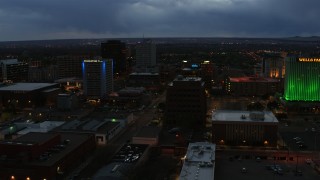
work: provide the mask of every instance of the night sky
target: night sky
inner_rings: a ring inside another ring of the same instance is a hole
[[[107,38],[146,37],[281,37],[304,36],[320,36],[320,0],[0,0],[0,41],[23,40],[60,39],[85,38]]]

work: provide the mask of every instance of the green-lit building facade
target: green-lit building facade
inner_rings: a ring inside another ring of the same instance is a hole
[[[320,58],[305,58],[292,56],[286,58],[285,66],[286,71],[285,74],[285,79],[284,98],[288,101],[320,101]]]

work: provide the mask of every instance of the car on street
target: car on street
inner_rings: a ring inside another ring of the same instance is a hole
[[[247,170],[244,166],[241,170],[242,173],[247,173]]]

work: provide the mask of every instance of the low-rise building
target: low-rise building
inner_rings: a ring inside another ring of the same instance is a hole
[[[15,107],[17,108],[36,107],[43,106],[47,104],[53,105],[52,104],[54,100],[55,102],[57,94],[60,90],[57,83],[12,83],[14,84],[9,84],[1,86],[0,89],[0,100],[1,98],[0,104],[4,106],[14,103]]]
[[[232,94],[238,96],[262,96],[267,95],[274,94],[277,92],[283,92],[283,85],[284,83],[282,79],[269,78],[255,77],[236,77],[234,78],[229,78],[226,84],[226,87],[227,93]]]
[[[215,151],[216,147],[215,144],[210,143],[206,142],[198,142],[194,143],[190,143],[188,147],[186,156],[184,157],[184,161],[182,169],[179,178],[179,180],[214,180],[215,164]]]
[[[81,120],[74,120],[69,122],[65,124],[60,128],[55,131],[62,132],[73,132],[78,133],[76,132],[87,133],[91,133],[95,135],[96,143],[99,145],[103,145],[107,144],[109,140],[111,140],[115,135],[119,133],[122,127],[120,126],[120,122],[104,120],[99,120],[93,119],[95,120],[88,119],[90,120],[79,121]]]
[[[67,174],[81,162],[82,162],[84,157],[90,153],[95,149],[95,145],[94,136],[91,134],[80,133],[82,134],[72,133],[29,133],[14,140],[0,141],[0,179],[64,179],[66,174]]]
[[[212,138],[213,142],[219,145],[241,145],[246,146],[250,145],[267,146],[277,146],[278,121],[272,112],[268,111],[255,112],[245,111],[222,110],[218,110],[212,113]]]
[[[136,135],[132,137],[132,143],[135,144],[144,144],[153,145],[157,145],[159,141],[159,134],[161,130],[161,128],[156,126],[145,126],[141,128],[141,129]]]

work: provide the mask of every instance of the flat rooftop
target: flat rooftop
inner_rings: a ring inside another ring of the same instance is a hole
[[[190,143],[188,147],[187,153],[185,157],[185,159],[179,178],[179,180],[214,180],[215,160],[215,151],[216,147],[215,144],[214,144],[207,142],[197,142],[195,143]]]
[[[26,134],[30,132],[48,132],[53,129],[59,126],[60,126],[66,122],[64,121],[44,121],[44,122],[33,124],[35,123],[32,123],[26,124],[26,128],[22,130],[17,132],[17,134],[22,135]]]
[[[176,76],[178,77],[173,80],[176,81],[200,81],[203,79],[200,77],[190,77]]]
[[[55,81],[56,83],[60,83],[75,82],[82,82],[83,80],[79,78],[75,77],[70,77],[68,78],[64,78],[56,80]]]
[[[53,86],[58,84],[56,83],[13,83],[13,84],[6,86],[4,86],[0,87],[0,91],[32,91],[48,87]]]
[[[110,131],[120,124],[120,122],[114,122],[106,120],[101,120],[92,119],[84,121],[74,120],[69,122],[63,125],[62,124],[61,130],[65,131],[65,130],[69,131],[71,130],[81,132],[100,133],[105,133]]]
[[[138,75],[143,76],[157,76],[160,74],[155,72],[154,73],[152,72],[134,72],[128,75],[130,76],[134,76],[132,75],[137,76],[137,75],[140,76]]]
[[[268,123],[274,122],[278,123],[278,121],[277,119],[271,111],[265,111],[261,112],[257,111],[245,111],[227,110],[217,110],[212,113],[212,121],[228,121],[233,122],[231,121],[244,122],[270,122]],[[263,120],[258,119],[254,119],[250,118],[250,114],[252,113],[257,114],[259,117],[263,112]]]
[[[7,65],[12,64],[18,64],[18,62],[19,64],[18,59],[3,59],[5,60],[0,60],[0,63],[7,64]]]
[[[254,77],[232,77],[231,79],[230,77],[230,82],[279,82],[279,79],[270,78]]]
[[[55,137],[58,134],[45,133],[41,133],[41,136],[39,133],[33,132],[31,132],[27,134],[17,138],[17,139],[12,140],[8,140],[0,142],[2,144],[10,144],[25,145],[42,144]]]

